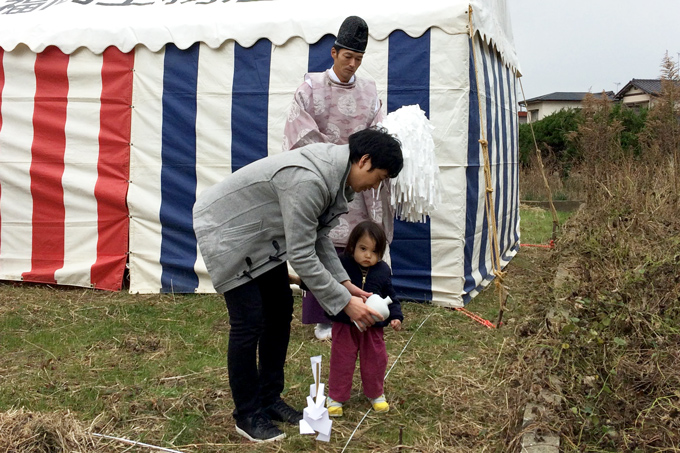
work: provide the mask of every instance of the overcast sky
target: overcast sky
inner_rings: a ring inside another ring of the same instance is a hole
[[[512,23],[515,45],[523,76],[521,80],[527,99],[559,91],[599,92],[603,90],[616,92],[632,79],[654,79],[659,77],[661,61],[667,49],[676,64],[680,50],[680,0],[506,0]],[[523,97],[518,90],[518,99]]]

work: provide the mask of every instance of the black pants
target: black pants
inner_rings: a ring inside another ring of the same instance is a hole
[[[285,262],[266,273],[224,294],[230,320],[230,328],[228,351],[228,368],[230,385],[235,406],[234,415],[235,420],[242,420],[277,401],[284,387],[284,367],[289,340],[294,300],[289,283],[287,266]]]

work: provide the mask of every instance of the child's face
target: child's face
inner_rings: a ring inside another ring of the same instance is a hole
[[[366,233],[360,237],[355,247],[353,256],[356,262],[363,267],[371,267],[381,260],[375,250],[376,246],[376,242],[371,236]]]

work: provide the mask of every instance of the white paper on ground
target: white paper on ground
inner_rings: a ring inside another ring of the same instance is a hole
[[[306,419],[312,429],[319,433],[326,435],[330,435],[331,430],[332,426],[332,421],[328,416],[327,411],[325,411],[322,417],[316,420]]]
[[[315,431],[319,433],[316,439],[325,442],[329,442],[332,426],[332,422],[329,417],[328,412],[325,406],[325,385],[320,382],[321,372],[320,367],[322,356],[315,356],[310,359],[315,380],[314,384],[310,385],[310,395],[306,397],[307,405],[303,411],[303,420],[300,421],[300,434],[313,434]]]
[[[312,427],[318,432],[326,435],[330,435],[331,430],[332,426],[332,420],[330,419],[326,410],[320,419],[314,421],[314,425]]]
[[[306,420],[302,419],[299,423],[300,430],[300,434],[315,434],[316,431],[312,428]]]
[[[314,420],[320,419],[325,411],[327,412],[326,408],[321,407],[321,408],[314,406],[309,406],[303,409],[303,415],[304,419],[308,421],[313,427]]]
[[[320,432],[316,438],[316,440],[327,442],[331,441],[330,440],[330,432],[326,435],[321,433]]]

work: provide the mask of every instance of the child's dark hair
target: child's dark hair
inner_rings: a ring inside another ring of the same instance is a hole
[[[357,244],[359,240],[364,234],[368,234],[375,242],[375,251],[379,258],[381,260],[386,249],[387,241],[385,233],[382,227],[373,221],[367,220],[356,225],[350,234],[347,244],[344,250],[345,255],[349,256],[353,256]]]

